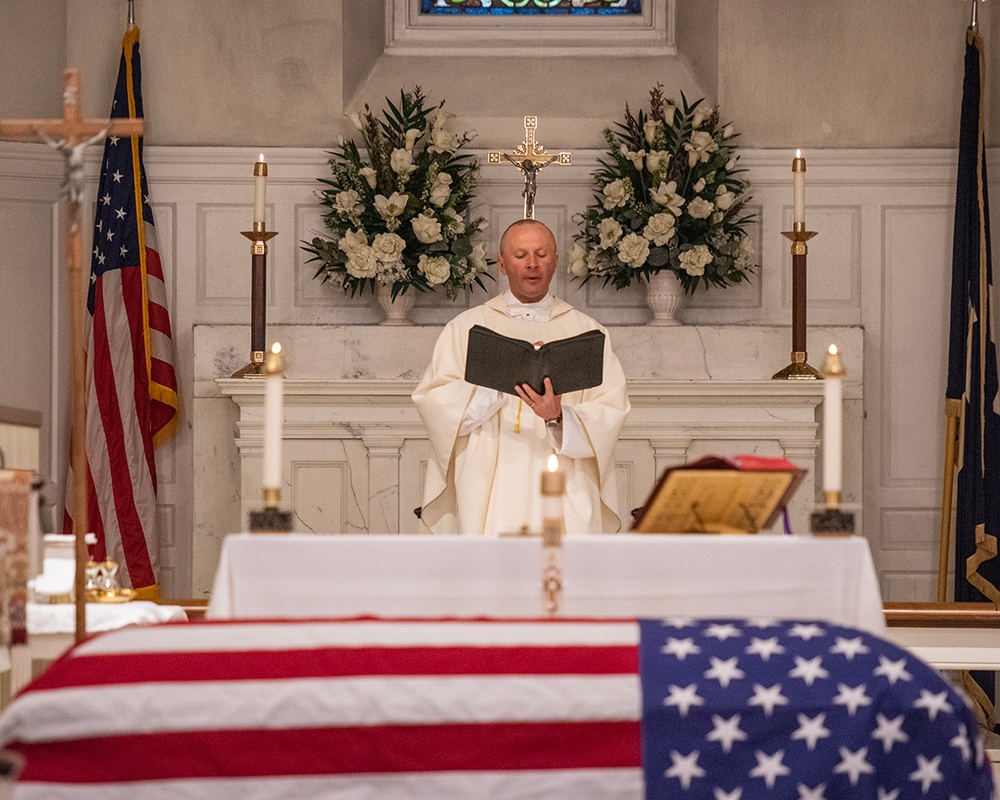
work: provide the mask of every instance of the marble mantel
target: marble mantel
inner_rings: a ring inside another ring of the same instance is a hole
[[[272,326],[268,338],[280,340],[290,362],[285,387],[283,468],[285,504],[294,509],[297,531],[415,533],[419,524],[411,510],[419,505],[428,443],[409,397],[431,354],[440,327],[317,326]],[[770,375],[788,363],[789,328],[758,326],[610,327],[611,340],[627,374],[633,408],[615,453],[623,514],[642,503],[663,468],[706,453],[782,455],[809,470],[790,510],[793,529],[804,532],[818,482],[820,382],[770,381]],[[216,549],[221,533],[245,525],[247,511],[260,505],[263,385],[260,380],[227,377],[245,362],[247,334],[243,326],[195,326],[195,454],[196,502],[204,501],[207,513],[195,518],[211,520],[213,507],[219,522],[203,533],[203,547]],[[828,342],[836,342],[847,356],[848,378],[845,384],[845,495],[855,503],[861,488],[861,404],[863,331],[856,327],[811,329],[808,348],[821,356]],[[220,494],[219,482],[230,482]]]

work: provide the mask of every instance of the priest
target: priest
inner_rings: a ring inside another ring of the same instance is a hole
[[[501,236],[498,266],[509,282],[509,291],[459,315],[447,325],[436,343],[432,360],[412,397],[429,435],[432,450],[426,476],[421,519],[431,532],[494,536],[527,528],[538,531],[541,524],[540,477],[550,453],[556,453],[565,476],[564,514],[568,534],[620,531],[613,450],[629,408],[623,369],[611,349],[608,333],[595,321],[548,292],[558,263],[556,239],[547,226],[531,218],[514,222]],[[473,325],[481,325],[501,334],[539,344],[566,338],[594,329],[604,331],[603,382],[594,388],[557,395],[546,377],[544,393],[539,394],[526,383],[516,387],[516,396],[464,381],[468,334]]]

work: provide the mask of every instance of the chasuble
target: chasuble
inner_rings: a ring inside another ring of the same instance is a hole
[[[553,298],[548,322],[512,317],[507,307],[513,296],[507,293],[459,315],[447,325],[438,340],[430,364],[412,397],[428,432],[432,450],[425,481],[421,521],[434,533],[484,534],[490,536],[519,531],[525,525],[536,532],[541,526],[540,477],[549,454],[557,452],[567,481],[563,504],[567,534],[613,532],[620,531],[613,449],[630,406],[621,365],[611,349],[607,332],[595,321],[558,298]],[[470,432],[466,423],[469,404],[479,400],[476,387],[464,380],[468,333],[473,325],[481,325],[504,335],[533,342],[563,339],[594,329],[605,332],[603,383],[596,387],[563,395],[564,432],[555,435],[516,395],[500,395],[493,404],[499,408]]]

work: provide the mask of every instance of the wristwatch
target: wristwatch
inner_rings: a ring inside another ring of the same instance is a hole
[[[556,418],[544,420],[547,427],[557,427],[562,424],[563,416],[561,412]]]

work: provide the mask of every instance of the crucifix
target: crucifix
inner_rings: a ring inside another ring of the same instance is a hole
[[[92,120],[83,118],[81,112],[79,71],[71,68],[64,73],[63,105],[65,110],[61,119],[0,120],[0,140],[43,142],[63,155],[66,172],[61,194],[67,201],[67,233],[65,254],[69,286],[72,430],[71,457],[73,472],[73,514],[76,556],[75,587],[76,617],[76,641],[81,641],[86,634],[85,572],[88,553],[85,540],[88,524],[87,493],[87,464],[85,448],[86,410],[86,347],[84,339],[82,272],[81,203],[84,183],[83,154],[86,148],[112,134],[125,137],[143,134],[143,121],[139,119]]]
[[[553,163],[564,165],[572,165],[572,152],[560,152],[556,154],[550,154],[534,139],[537,126],[537,116],[530,115],[524,117],[525,140],[511,153],[500,151],[489,151],[487,163],[493,165],[506,161],[512,164],[523,174],[525,183],[522,194],[524,198],[524,219],[534,219],[534,201],[536,190],[536,175],[546,166]]]

